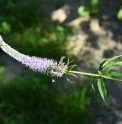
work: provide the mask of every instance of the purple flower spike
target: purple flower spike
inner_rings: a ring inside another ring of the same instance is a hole
[[[12,48],[7,44],[3,41],[2,37],[0,35],[0,46],[2,50],[15,59],[23,64],[27,67],[28,67],[34,71],[36,71],[49,75],[53,76],[62,77],[62,75],[66,73],[68,67],[67,66],[63,61],[63,57],[61,58],[59,62],[55,61],[51,59],[43,58],[35,57],[31,57],[27,55],[23,55],[25,54],[20,53]]]

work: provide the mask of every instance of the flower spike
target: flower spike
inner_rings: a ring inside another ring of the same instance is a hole
[[[61,58],[59,62],[55,61],[56,60],[51,59],[36,57],[25,55],[17,51],[12,48],[7,44],[3,41],[2,37],[0,35],[0,46],[2,50],[15,59],[20,62],[27,67],[28,67],[34,71],[36,71],[49,75],[58,77],[62,77],[63,75],[64,74],[65,74],[68,68],[66,64],[63,61],[63,59],[64,57]]]

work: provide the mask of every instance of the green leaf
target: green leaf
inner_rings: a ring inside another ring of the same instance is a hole
[[[81,16],[86,16],[90,14],[90,8],[87,6],[83,6],[85,5],[81,6],[78,8],[78,14]]]
[[[115,56],[111,58],[106,59],[101,63],[99,67],[99,71],[101,71],[103,68],[104,67],[109,64],[109,63],[115,59],[120,58],[118,57],[122,57],[122,55],[118,55],[120,56]]]
[[[105,66],[115,59],[120,58],[118,57],[122,57],[122,55],[118,55],[120,56],[115,56],[111,58],[107,59],[107,61],[102,65]]]
[[[94,13],[95,14],[99,12],[99,9],[98,4],[99,0],[92,0],[90,1],[91,5],[91,13]]]
[[[68,66],[68,70],[70,71],[76,66],[78,65],[70,65],[72,66]]]
[[[117,18],[118,20],[122,20],[122,7],[118,12],[117,14]]]
[[[109,106],[107,104],[107,92],[105,86],[105,85],[102,78],[98,78],[97,81],[98,81],[97,84],[99,92],[102,98],[105,105],[105,106]]]
[[[62,26],[58,25],[56,26],[58,27],[56,27],[58,31],[62,31],[60,32],[64,31],[64,28]]]
[[[69,65],[70,61],[70,59],[68,57],[67,64],[65,65]]]
[[[118,76],[122,76],[122,73],[114,72],[104,72],[103,75],[109,77]]]
[[[104,62],[103,60],[99,67],[99,71],[101,71],[104,66],[104,65],[107,61],[109,59],[105,59]]]
[[[99,12],[99,8],[98,5],[95,5],[91,7],[91,13],[95,14]]]
[[[102,68],[101,72],[102,70],[102,72],[110,68],[111,67],[115,66],[122,65],[122,62],[120,61],[116,62],[113,62],[109,64]]]
[[[71,75],[77,78],[79,78],[74,74],[72,73],[67,71],[66,74]]]
[[[73,83],[75,82],[71,82],[67,76],[65,75],[68,82]]]
[[[91,86],[95,94],[95,89],[93,84],[92,82]]]
[[[90,2],[91,6],[98,5],[98,2],[100,1],[96,0],[91,0]]]

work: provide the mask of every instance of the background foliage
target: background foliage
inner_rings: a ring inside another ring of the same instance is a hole
[[[78,124],[85,123],[89,122],[90,116],[88,107],[90,104],[91,96],[91,90],[88,89],[88,83],[84,84],[84,86],[75,89],[71,91],[66,91],[60,92],[55,89],[56,88],[52,88],[48,85],[50,85],[49,79],[43,75],[39,75],[38,77],[35,77],[35,75],[31,75],[31,78],[22,79],[21,77],[17,78],[13,81],[10,82],[6,84],[1,83],[0,90],[0,121],[1,123],[10,124],[27,124],[31,123],[32,124],[36,123],[41,124],[55,124],[53,123],[60,124],[67,124],[69,123],[74,124],[74,122]]]
[[[63,124],[72,124],[76,123],[79,124],[83,124],[88,122],[92,120],[90,112],[90,102],[92,98],[92,90],[90,90],[87,81],[85,82],[83,86],[74,87],[70,87],[70,89],[64,90],[62,84],[62,90],[60,91],[52,86],[52,83],[50,78],[44,75],[39,74],[31,73],[33,74],[24,73],[16,78],[5,83],[4,82],[5,77],[1,74],[0,83],[0,123],[3,124]],[[45,15],[38,11],[38,2],[28,1],[24,4],[18,2],[14,0],[0,0],[0,32],[6,42],[12,47],[21,52],[25,54],[36,56],[45,57],[56,59],[60,59],[60,57],[66,55],[66,46],[68,42],[66,37],[71,33],[70,29],[67,29],[58,24],[50,22],[50,16],[45,14]],[[59,5],[56,1],[51,1],[54,2]]]

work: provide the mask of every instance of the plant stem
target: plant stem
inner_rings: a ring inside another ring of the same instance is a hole
[[[101,77],[106,79],[113,80],[117,81],[122,82],[122,80],[116,79],[117,78],[107,77],[103,75],[98,74],[94,74],[82,72],[72,71],[68,71],[71,73],[80,74],[90,76],[97,77]]]
[[[90,76],[100,77],[100,75],[98,74],[94,74],[82,72],[72,71],[68,71],[72,73],[87,75]]]

